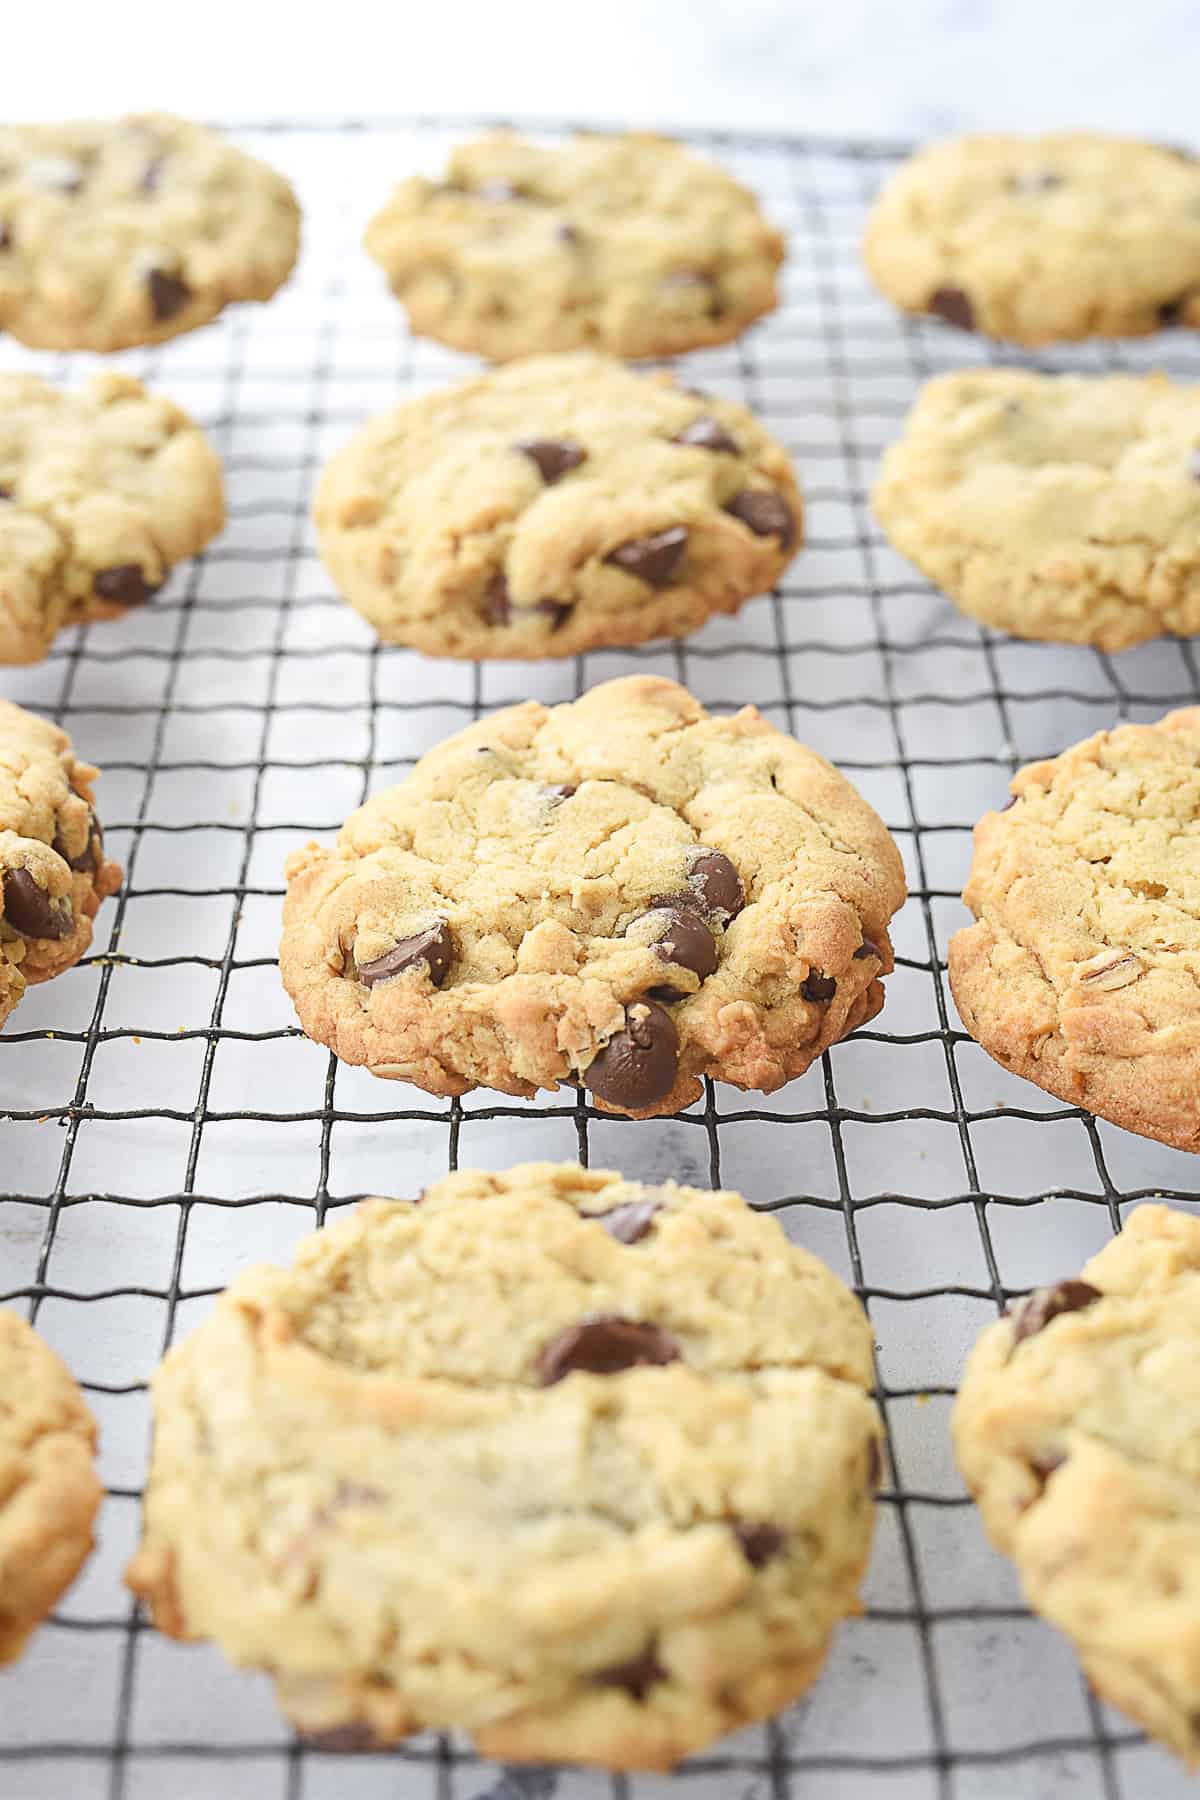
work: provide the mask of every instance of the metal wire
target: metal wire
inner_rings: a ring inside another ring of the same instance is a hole
[[[413,340],[358,245],[363,213],[414,160],[437,165],[448,141],[482,121],[260,122],[239,134],[296,177],[307,211],[302,271],[279,299],[161,349],[117,360],[194,410],[226,457],[231,529],[145,612],[65,638],[38,670],[6,672],[5,691],[67,724],[82,753],[105,766],[99,809],[127,875],[82,969],[29,994],[0,1040],[0,1300],[23,1305],[73,1365],[101,1419],[107,1498],[98,1557],[0,1691],[0,1792],[6,1800],[344,1796],[492,1800],[755,1797],[1182,1797],[1182,1775],[1088,1696],[1064,1645],[1023,1611],[1007,1567],[987,1549],[946,1450],[948,1408],[963,1350],[998,1307],[1036,1282],[1075,1270],[1139,1197],[1200,1198],[1192,1160],[1103,1126],[995,1069],[961,1031],[942,976],[974,823],[1016,765],[1117,719],[1152,717],[1200,698],[1193,647],[1169,641],[1121,657],[1011,643],[969,623],[892,554],[871,521],[867,495],[876,459],[925,375],[997,353],[939,326],[903,321],[867,287],[856,256],[865,205],[903,147],[726,132],[688,135],[759,188],[792,244],[784,305],[736,346],[687,359],[689,378],[753,405],[796,455],[808,501],[808,542],[780,590],[682,644],[584,656],[564,665],[459,666],[380,646],[333,593],[312,549],[307,502],[321,460],[368,411],[458,374],[466,360]],[[128,1604],[118,1573],[134,1537],[147,1442],[146,1380],[160,1353],[249,1259],[286,1256],[297,1235],[367,1191],[411,1192],[448,1166],[575,1155],[638,1175],[732,1184],[843,1270],[875,1324],[891,1469],[864,1618],[844,1626],[825,1677],[807,1700],[772,1726],[741,1733],[667,1779],[487,1770],[460,1741],[421,1737],[387,1757],[330,1757],[289,1741],[260,1678],[227,1675],[215,1651],[167,1645]],[[630,667],[674,674],[717,711],[749,701],[844,768],[886,817],[905,853],[913,898],[897,924],[898,964],[882,1019],[770,1100],[713,1087],[679,1119],[637,1124],[596,1115],[583,1097],[441,1102],[341,1067],[298,1034],[273,969],[283,857],[297,842],[336,831],[347,811],[453,729],[514,698],[566,699]],[[1176,335],[1115,353],[1094,347],[1039,360],[1044,367],[1200,369],[1196,343]],[[7,366],[46,369],[46,361],[7,347]],[[73,381],[77,359],[58,358],[47,372]]]

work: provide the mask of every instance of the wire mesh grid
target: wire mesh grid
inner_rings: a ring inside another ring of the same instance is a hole
[[[992,1800],[1068,1794],[1074,1800],[1169,1800],[1189,1785],[1169,1761],[1091,1697],[1064,1642],[1023,1610],[1010,1568],[987,1547],[948,1453],[952,1387],[969,1342],[1016,1292],[1076,1269],[1142,1196],[1200,1200],[1192,1161],[1062,1106],[993,1065],[960,1030],[943,975],[975,818],[1002,798],[1010,770],[1102,726],[1200,699],[1193,647],[1166,640],[1120,657],[1007,641],[962,618],[886,547],[867,508],[874,463],[925,375],[998,354],[974,338],[899,318],[867,285],[856,255],[865,207],[901,147],[716,133],[690,135],[756,188],[791,242],[783,305],[735,346],[686,358],[688,380],[752,405],[795,454],[807,497],[809,541],[779,590],[678,645],[591,654],[559,664],[460,665],[381,646],[334,593],[315,556],[307,503],[319,464],[369,411],[462,374],[469,360],[412,338],[358,243],[365,214],[403,170],[440,167],[448,143],[480,121],[274,122],[237,133],[296,179],[307,214],[302,266],[282,296],[161,349],[116,359],[193,411],[226,458],[229,530],[145,611],[70,635],[39,668],[5,672],[8,696],[63,722],[104,771],[99,808],[127,877],[81,969],[28,995],[0,1041],[0,1300],[24,1308],[77,1372],[100,1421],[106,1494],[99,1551],[0,1691],[0,1793],[8,1800],[250,1800],[648,1800],[676,1792],[690,1800]],[[490,1769],[461,1741],[424,1736],[385,1756],[331,1756],[297,1744],[277,1717],[265,1677],[230,1672],[215,1651],[161,1640],[129,1604],[119,1573],[135,1539],[149,1433],[146,1381],[159,1355],[249,1260],[286,1258],[296,1238],[365,1192],[411,1193],[446,1168],[576,1156],[639,1177],[736,1186],[854,1284],[874,1324],[890,1461],[863,1617],[845,1624],[816,1690],[777,1722],[729,1738],[670,1778]],[[528,695],[555,702],[632,668],[675,675],[716,711],[754,700],[769,718],[838,762],[887,820],[906,858],[912,898],[896,923],[897,964],[882,1017],[769,1100],[718,1086],[679,1118],[632,1124],[564,1093],[523,1104],[480,1092],[448,1104],[341,1066],[298,1034],[274,967],[284,858],[473,717]],[[1200,348],[1177,336],[1039,359],[1057,368],[1166,367],[1200,377]],[[5,364],[76,380],[85,358],[37,358],[7,345]]]

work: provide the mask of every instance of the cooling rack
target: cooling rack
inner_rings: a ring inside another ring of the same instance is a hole
[[[1091,1697],[1063,1640],[1024,1611],[1008,1565],[987,1548],[947,1448],[952,1387],[969,1342],[1016,1292],[1075,1270],[1141,1197],[1198,1205],[1196,1162],[1067,1109],[997,1068],[961,1031],[943,975],[975,818],[1002,799],[1011,769],[1119,719],[1149,719],[1200,697],[1193,647],[1170,640],[1115,657],[998,638],[961,617],[886,547],[866,499],[876,461],[924,376],[998,354],[975,338],[899,317],[869,289],[856,257],[865,206],[902,146],[690,132],[755,188],[791,240],[783,305],[735,346],[685,358],[688,381],[750,403],[796,456],[807,498],[808,543],[779,590],[680,644],[538,664],[461,665],[380,646],[334,593],[316,557],[306,506],[319,464],[370,410],[465,373],[471,361],[412,338],[359,243],[364,218],[402,171],[439,168],[448,144],[483,120],[246,124],[236,136],[292,175],[306,207],[305,255],[285,293],[158,350],[111,359],[175,397],[210,430],[228,468],[229,530],[142,612],[65,637],[41,667],[3,673],[4,693],[63,722],[104,773],[99,803],[126,885],[101,913],[92,955],[73,973],[27,995],[0,1041],[0,1300],[28,1312],[80,1377],[100,1421],[106,1498],[98,1554],[20,1664],[0,1677],[0,1795],[23,1800],[802,1800],[1184,1800],[1183,1772]],[[385,1756],[347,1757],[305,1749],[278,1720],[265,1677],[232,1673],[215,1651],[160,1639],[130,1606],[119,1572],[134,1543],[149,1431],[146,1381],[159,1356],[249,1260],[286,1257],[299,1236],[363,1193],[410,1194],[449,1167],[577,1156],[633,1175],[736,1186],[855,1285],[874,1324],[890,1459],[863,1618],[845,1624],[814,1692],[778,1721],[731,1737],[669,1778],[495,1768],[460,1741],[426,1735]],[[473,717],[528,695],[553,703],[634,668],[674,675],[717,711],[747,702],[839,763],[883,815],[906,856],[912,898],[896,923],[897,964],[882,1017],[770,1099],[718,1086],[679,1118],[635,1123],[599,1116],[573,1093],[499,1104],[484,1092],[446,1103],[343,1067],[299,1036],[274,967],[284,858]],[[1172,336],[1037,360],[1057,368],[1156,367],[1200,379],[1200,341]],[[75,381],[92,359],[38,357],[5,343],[1,363]]]

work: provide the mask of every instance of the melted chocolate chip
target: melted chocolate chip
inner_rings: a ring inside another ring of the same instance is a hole
[[[390,952],[368,963],[357,965],[358,978],[368,989],[395,978],[410,969],[423,967],[434,987],[440,987],[446,979],[454,954],[454,941],[448,924],[443,920],[433,926],[400,940]]]
[[[1102,1298],[1101,1292],[1089,1283],[1075,1278],[1050,1286],[1037,1289],[1015,1309],[1013,1315],[1014,1327],[1013,1338],[1014,1346],[1039,1333],[1056,1317],[1062,1314],[1085,1309]]]
[[[656,590],[669,586],[687,547],[688,533],[686,528],[676,526],[642,538],[631,540],[617,547],[605,557],[605,561],[644,581]]]
[[[158,157],[149,161],[145,166],[138,184],[139,191],[146,195],[152,195],[158,191],[164,166],[164,158]]]
[[[712,933],[697,912],[689,908],[676,906],[651,909],[667,915],[667,929],[650,947],[662,961],[691,971],[702,981],[712,974],[718,965],[718,953]],[[679,997],[674,990],[666,989],[672,999]]]
[[[93,580],[93,590],[98,597],[124,606],[132,607],[145,603],[158,591],[161,584],[148,582],[140,565],[131,563],[111,567],[97,572]]]
[[[513,447],[534,461],[546,485],[552,485],[586,460],[587,452],[579,445],[568,440],[538,439],[525,439],[517,441]]]
[[[25,937],[54,940],[60,940],[69,935],[73,927],[73,920],[69,907],[54,901],[26,868],[14,868],[5,873],[1,887],[4,916],[11,927]]]
[[[591,1678],[596,1685],[623,1687],[637,1702],[642,1702],[652,1687],[666,1679],[666,1672],[658,1661],[654,1648],[650,1646],[639,1656],[622,1663],[597,1671]]]
[[[502,572],[493,576],[489,582],[484,595],[484,614],[488,623],[500,627],[508,625],[511,621],[512,608],[505,576]]]
[[[561,1331],[544,1346],[536,1358],[535,1368],[541,1387],[553,1385],[575,1371],[608,1376],[641,1365],[661,1366],[679,1360],[681,1352],[673,1339],[655,1324],[627,1319],[617,1315],[595,1315]]]
[[[823,975],[818,971],[812,971],[805,980],[801,989],[802,996],[808,1001],[819,1004],[826,1004],[835,997],[837,986],[837,979]]]
[[[951,286],[943,286],[934,290],[928,301],[928,311],[950,324],[966,331],[974,331],[975,319],[972,303],[966,292],[959,288]]]
[[[671,440],[675,444],[701,448],[711,451],[737,455],[741,454],[741,448],[716,418],[710,415],[705,415],[696,419]]]
[[[179,313],[192,298],[191,291],[184,279],[177,274],[164,269],[152,268],[145,278],[155,321],[165,322]]]
[[[624,1111],[638,1111],[661,1100],[672,1088],[676,1079],[679,1044],[676,1028],[668,1013],[658,1003],[638,1000],[626,1007],[626,1024],[594,1058],[583,1075],[584,1085],[601,1100]]]
[[[91,873],[96,869],[102,854],[103,834],[95,814],[90,813],[88,835],[83,850],[75,857],[70,856],[61,835],[61,829],[57,830],[51,846],[68,864],[74,872]]]
[[[718,850],[702,849],[691,861],[688,871],[689,884],[705,910],[711,913],[723,913],[729,920],[735,917],[743,910],[745,903],[744,888],[737,870],[728,856]]]
[[[533,611],[550,618],[552,631],[561,627],[573,610],[573,604],[559,601],[551,598],[544,598],[536,602]]]
[[[795,535],[795,521],[790,507],[782,497],[773,491],[745,489],[726,503],[723,510],[741,521],[757,536],[778,536],[783,550],[792,547]]]
[[[760,1569],[783,1551],[786,1541],[786,1535],[779,1527],[766,1523],[754,1523],[738,1520],[732,1523],[731,1529],[748,1563],[755,1569]]]
[[[577,791],[577,786],[570,784],[556,784],[546,786],[543,791],[549,803],[553,805],[557,805],[572,797]]]
[[[882,957],[879,947],[872,941],[864,937],[862,942],[853,954],[853,960],[864,960],[870,958],[882,961]]]
[[[627,1202],[602,1214],[583,1215],[600,1224],[606,1232],[620,1243],[632,1246],[648,1234],[654,1217],[661,1208],[657,1201]]]

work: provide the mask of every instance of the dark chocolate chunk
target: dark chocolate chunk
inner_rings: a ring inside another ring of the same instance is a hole
[[[499,572],[490,579],[484,595],[484,614],[488,623],[499,627],[507,625],[511,622],[512,609],[506,579],[503,573]]]
[[[97,572],[93,579],[93,590],[98,597],[125,606],[133,607],[145,603],[158,591],[161,584],[148,582],[140,565],[129,563],[114,566]]]
[[[27,868],[13,868],[5,873],[2,884],[3,914],[10,926],[24,937],[54,940],[60,940],[69,935],[74,925],[69,903],[53,901]]]
[[[580,445],[568,440],[538,439],[517,440],[514,447],[533,461],[547,486],[554,484],[564,475],[586,461],[587,453]]]
[[[191,299],[191,291],[184,279],[176,273],[158,268],[152,268],[145,277],[155,321],[165,322],[179,313]]]
[[[738,1520],[732,1523],[731,1529],[748,1563],[755,1569],[760,1569],[783,1551],[786,1541],[786,1535],[779,1527],[766,1523],[754,1523]]]
[[[975,319],[972,303],[966,292],[954,286],[944,286],[935,289],[928,301],[928,311],[950,324],[966,331],[974,331]]]
[[[870,958],[882,960],[880,949],[874,942],[865,937],[859,947],[854,953],[854,960],[864,960]]]
[[[88,835],[82,851],[75,857],[70,856],[61,835],[61,829],[57,829],[51,846],[68,864],[74,872],[91,873],[96,869],[102,855],[103,837],[100,825],[94,814],[90,812]]]
[[[836,979],[824,975],[818,971],[811,971],[802,985],[801,994],[808,1001],[819,1004],[826,1004],[835,997],[837,986]]]
[[[535,1368],[542,1387],[554,1385],[574,1371],[607,1376],[640,1365],[665,1365],[679,1359],[681,1353],[675,1341],[655,1324],[627,1319],[617,1315],[595,1315],[561,1331],[544,1346],[537,1356]]]
[[[767,490],[745,489],[726,503],[723,510],[740,520],[757,536],[779,536],[782,548],[787,549],[793,545],[795,534],[795,521],[790,507],[780,494]]]
[[[698,896],[704,909],[711,913],[723,913],[731,920],[744,909],[745,893],[739,874],[728,856],[717,850],[703,848],[693,857],[688,870],[689,885]]]
[[[357,965],[358,978],[368,989],[393,979],[412,968],[423,967],[434,987],[441,987],[448,973],[454,954],[454,941],[448,924],[443,920],[434,925],[399,941],[391,951],[369,963]]]
[[[626,1007],[626,1027],[609,1040],[584,1071],[584,1085],[601,1100],[624,1111],[638,1111],[656,1103],[669,1093],[676,1080],[679,1043],[677,1030],[668,1013],[656,1002],[637,1000]]]
[[[716,418],[710,415],[703,415],[692,422],[671,441],[677,444],[736,455],[741,455],[741,448]]]
[[[1089,1283],[1076,1279],[1069,1279],[1055,1285],[1036,1289],[1013,1311],[1014,1333],[1014,1346],[1039,1333],[1056,1317],[1062,1314],[1085,1309],[1102,1298],[1101,1292]]]
[[[666,1672],[658,1661],[654,1648],[650,1646],[640,1655],[625,1662],[598,1671],[591,1677],[595,1684],[605,1686],[618,1686],[627,1690],[632,1698],[641,1703],[653,1686],[666,1679]]]
[[[645,537],[631,540],[617,547],[605,557],[605,561],[644,581],[653,588],[660,589],[669,586],[686,549],[689,534],[685,527],[675,526]]]
[[[584,1216],[597,1222],[616,1240],[627,1245],[634,1245],[648,1234],[654,1217],[661,1208],[657,1201],[626,1202],[602,1214],[589,1214]]]
[[[676,906],[651,909],[668,915],[667,931],[650,946],[662,961],[690,970],[702,981],[715,971],[719,959],[712,933],[698,913],[690,908]]]

